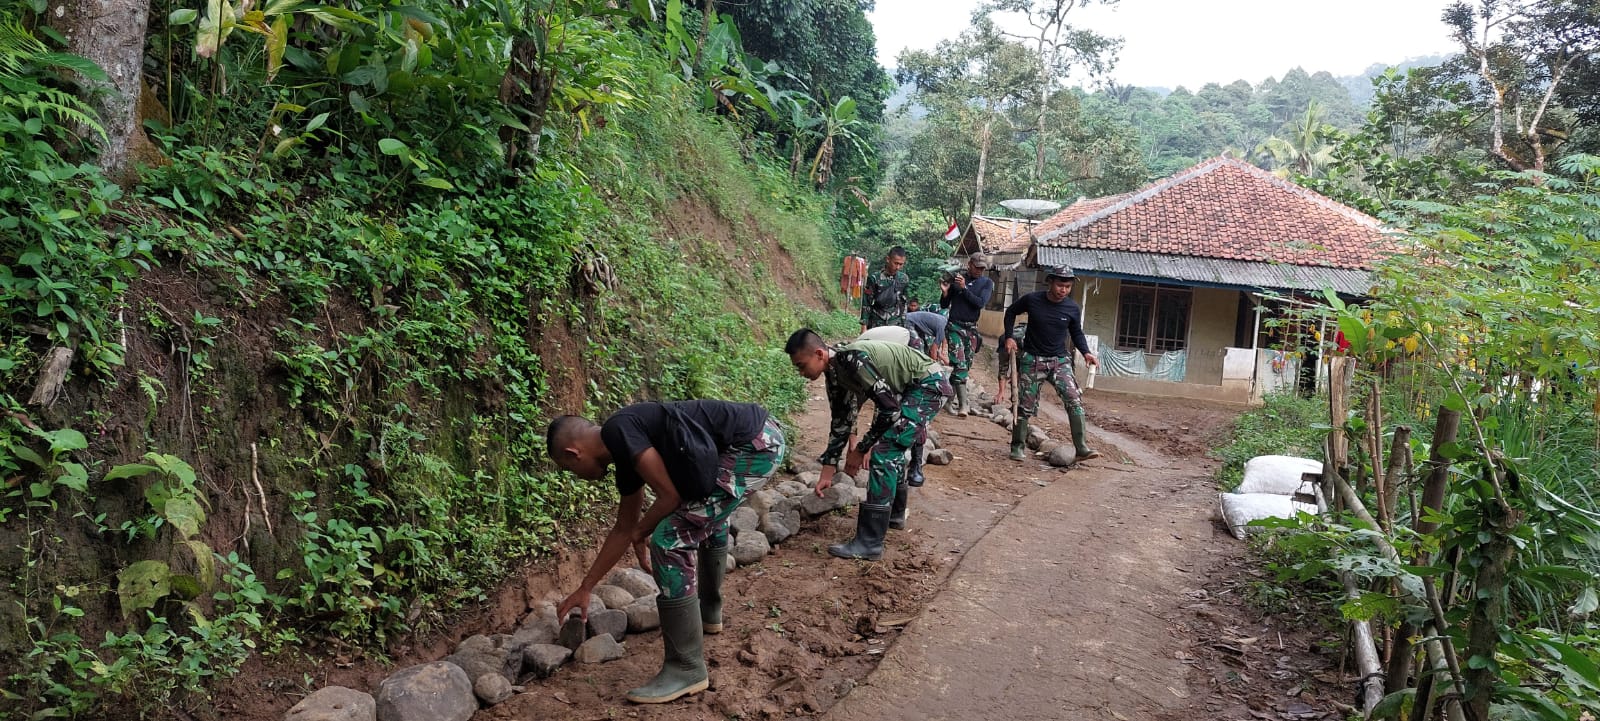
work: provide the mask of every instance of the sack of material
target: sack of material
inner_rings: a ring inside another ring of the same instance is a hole
[[[1242,483],[1234,492],[1242,494],[1264,493],[1285,496],[1290,496],[1298,493],[1311,494],[1314,484],[1301,480],[1304,473],[1322,473],[1323,465],[1320,461],[1304,458],[1281,455],[1265,455],[1253,458],[1245,463]]]
[[[1219,497],[1222,519],[1236,539],[1244,540],[1248,534],[1258,530],[1247,525],[1253,521],[1269,518],[1293,518],[1299,512],[1317,513],[1317,507],[1312,504],[1298,502],[1291,496],[1266,493],[1221,493]]]

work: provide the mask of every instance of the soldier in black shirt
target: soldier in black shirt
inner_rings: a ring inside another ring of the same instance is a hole
[[[1025,446],[1030,418],[1036,415],[1041,383],[1049,383],[1055,387],[1068,412],[1077,461],[1098,457],[1098,453],[1086,445],[1085,417],[1080,394],[1074,375],[1073,353],[1075,348],[1090,366],[1098,366],[1098,358],[1087,350],[1087,341],[1083,333],[1081,307],[1070,297],[1076,276],[1070,268],[1055,267],[1046,269],[1047,290],[1025,294],[1005,311],[1003,343],[1014,354],[1018,348],[1013,334],[1018,314],[1027,314],[1029,318],[1019,361],[1018,417],[1013,428],[1011,458],[1018,461],[1026,458]]]
[[[722,631],[721,589],[728,545],[729,518],[744,498],[769,480],[782,458],[785,442],[780,426],[761,405],[709,400],[664,403],[638,403],[624,408],[599,425],[578,416],[560,416],[547,428],[547,451],[559,466],[585,479],[599,480],[613,464],[619,499],[616,520],[581,585],[557,608],[560,619],[576,608],[586,616],[591,592],[632,544],[644,563],[643,547],[648,546],[648,566],[661,589],[658,601],[665,656],[662,670],[647,684],[626,694],[635,703],[662,703],[707,689],[708,679],[703,653],[703,634]],[[654,492],[655,502],[641,513],[646,485]]]

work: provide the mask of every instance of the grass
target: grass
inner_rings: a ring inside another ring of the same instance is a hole
[[[1294,394],[1273,394],[1266,397],[1265,404],[1242,415],[1235,421],[1231,441],[1211,452],[1211,456],[1223,462],[1217,473],[1220,488],[1231,491],[1241,483],[1244,464],[1251,458],[1262,455],[1285,455],[1320,458],[1322,441],[1328,421],[1326,400],[1319,398],[1307,398]]]

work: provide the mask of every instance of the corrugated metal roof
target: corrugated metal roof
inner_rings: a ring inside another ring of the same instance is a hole
[[[1243,289],[1318,291],[1328,287],[1346,296],[1367,296],[1372,288],[1371,273],[1361,270],[1135,252],[1046,246],[1040,244],[1036,249],[1038,266],[1066,266],[1086,275],[1111,275],[1137,279],[1185,281],[1210,286]]]

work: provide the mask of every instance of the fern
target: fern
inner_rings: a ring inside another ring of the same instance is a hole
[[[60,70],[70,71],[91,82],[105,82],[108,78],[102,69],[86,58],[66,53],[51,52],[19,19],[7,12],[0,11],[0,111],[12,110],[22,119],[37,118],[89,129],[105,138],[106,134],[91,107],[78,97],[67,91],[47,85],[43,80],[52,77]]]

